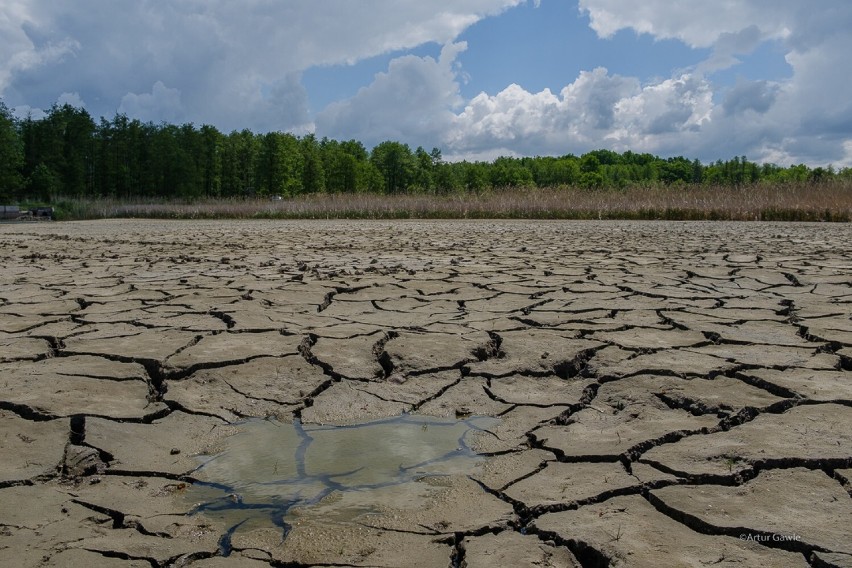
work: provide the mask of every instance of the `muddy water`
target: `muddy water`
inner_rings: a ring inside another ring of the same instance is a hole
[[[203,463],[194,475],[202,480],[186,494],[194,503],[193,511],[223,520],[232,529],[274,525],[287,531],[290,523],[297,515],[320,514],[328,521],[349,522],[360,516],[385,509],[414,507],[449,476],[470,473],[483,458],[470,448],[474,435],[485,435],[499,421],[491,417],[473,417],[457,420],[414,415],[403,415],[385,420],[338,426],[290,424],[258,419],[244,422],[239,433],[227,439],[225,449],[215,456],[202,456]]]

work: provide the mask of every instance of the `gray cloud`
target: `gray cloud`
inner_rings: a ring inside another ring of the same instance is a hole
[[[680,130],[683,124],[685,124],[692,114],[692,109],[684,105],[677,108],[673,108],[657,116],[649,121],[646,131],[647,134],[656,135]]]
[[[713,52],[709,58],[697,66],[700,72],[707,73],[725,69],[739,63],[738,55],[750,53],[760,44],[764,37],[758,26],[753,24],[735,32],[721,32],[713,47]]]
[[[740,114],[750,110],[761,114],[767,112],[775,101],[779,91],[779,87],[766,81],[744,81],[740,80],[727,94],[722,104],[723,109],[726,115]]]
[[[161,0],[157,2],[116,2],[105,0],[79,0],[71,3],[48,0],[6,0],[0,24],[0,93],[9,105],[49,106],[62,92],[77,92],[89,105],[92,113],[110,115],[120,108],[137,110],[141,117],[159,107],[193,122],[211,122],[222,128],[304,128],[306,123],[302,88],[291,80],[310,66],[349,63],[395,50],[410,48],[429,42],[448,43],[482,17],[500,12],[524,0],[459,0],[438,10],[432,4],[414,0],[314,0],[310,2],[283,2],[267,0],[185,2],[181,0]],[[180,92],[180,108],[175,106],[174,95],[167,104],[163,90],[154,91],[157,83]]]
[[[588,74],[583,74],[572,84],[563,91],[566,103],[571,111],[576,114],[585,125],[598,130],[608,130],[614,126],[615,118],[615,105],[628,93],[632,91],[638,86],[638,82],[634,79],[610,75],[601,67]]]

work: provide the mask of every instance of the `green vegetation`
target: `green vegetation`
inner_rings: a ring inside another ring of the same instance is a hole
[[[297,217],[323,216],[405,218],[410,216],[580,218],[756,218],[849,220],[852,169],[810,168],[805,165],[782,166],[752,163],[744,156],[708,164],[682,157],[663,158],[649,154],[596,150],[581,156],[498,158],[492,162],[445,162],[438,148],[429,151],[393,141],[382,142],[370,150],[357,140],[339,141],[279,132],[257,134],[247,130],[225,134],[210,126],[145,123],[120,115],[96,123],[84,109],[55,104],[43,118],[16,120],[0,101],[0,203],[52,203],[65,218],[115,216],[220,217],[224,216]],[[731,198],[750,202],[750,207],[737,207],[724,201]],[[270,202],[269,197],[283,197],[281,202]]]

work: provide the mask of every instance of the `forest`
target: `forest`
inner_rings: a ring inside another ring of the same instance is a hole
[[[445,161],[440,149],[410,148],[407,144],[387,140],[370,149],[357,140],[340,141],[282,132],[257,133],[247,130],[224,133],[209,125],[153,123],[131,119],[121,114],[96,122],[86,110],[68,105],[54,105],[40,118],[17,119],[0,100],[0,202],[50,202],[60,197],[130,199],[149,198],[182,200],[279,196],[283,198],[323,193],[420,194],[464,194],[504,188],[551,188],[566,187],[596,189],[662,186],[742,186],[750,184],[823,181],[852,178],[852,170],[792,165],[758,164],[741,155],[707,164],[680,156],[663,158],[645,153],[595,150],[579,156],[500,157],[491,162]]]

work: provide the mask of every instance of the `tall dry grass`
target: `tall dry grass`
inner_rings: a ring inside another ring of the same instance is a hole
[[[741,187],[671,186],[637,187],[620,190],[592,190],[576,188],[532,188],[496,190],[478,194],[466,193],[439,195],[418,193],[398,195],[358,194],[319,194],[275,201],[264,199],[210,199],[191,201],[126,201],[111,199],[67,199],[56,202],[61,219],[134,218],[169,218],[186,219],[245,218],[320,219],[491,218],[572,219],[756,220],[809,221],[850,221],[852,217],[852,182],[844,180],[821,184],[762,184]]]

